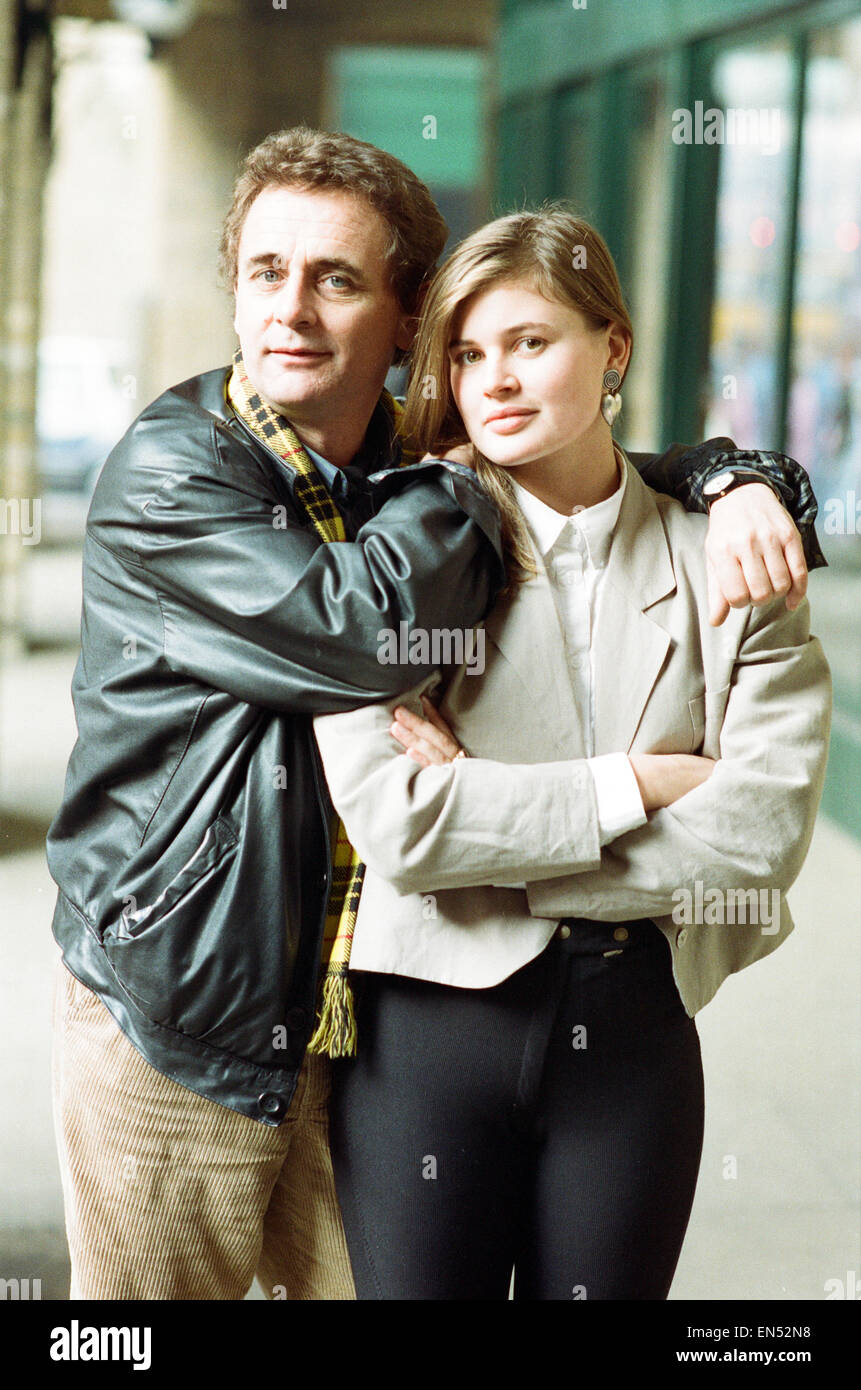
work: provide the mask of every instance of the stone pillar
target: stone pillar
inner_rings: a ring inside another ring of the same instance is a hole
[[[25,580],[27,551],[39,540],[41,522],[35,459],[35,416],[43,189],[49,155],[52,66],[51,42],[45,9],[32,4],[26,7],[0,0],[0,24],[4,29],[0,50],[4,54],[0,91],[2,110],[2,164],[0,168],[0,307],[3,349],[0,388],[0,648],[16,648],[20,586]]]

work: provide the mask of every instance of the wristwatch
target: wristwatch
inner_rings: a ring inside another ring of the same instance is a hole
[[[756,482],[769,486],[781,502],[780,494],[770,479],[758,472],[732,469],[724,469],[705,482],[702,488],[703,497],[709,507],[716,501],[721,499],[737,487]]]

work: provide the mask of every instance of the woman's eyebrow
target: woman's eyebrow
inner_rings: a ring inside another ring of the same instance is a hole
[[[501,336],[512,336],[525,330],[538,329],[553,331],[553,325],[545,322],[536,321],[534,322],[526,322],[511,326],[504,329]],[[458,339],[449,342],[449,350],[474,345],[474,340]]]
[[[511,334],[517,333],[529,329],[543,329],[548,331],[552,329],[553,325],[542,321],[534,321],[532,322],[526,322],[515,325],[505,330],[506,333]]]

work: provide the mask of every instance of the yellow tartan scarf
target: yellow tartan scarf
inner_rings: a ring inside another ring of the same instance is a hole
[[[322,951],[323,973],[317,1026],[307,1049],[334,1057],[355,1056],[357,1036],[353,997],[348,978],[349,959],[364,872],[364,868],[347,837],[343,823],[338,819],[332,834],[332,873]],[[346,540],[343,519],[314,464],[287,420],[264,403],[249,381],[240,350],[235,351],[232,372],[227,383],[227,396],[232,406],[249,428],[297,474],[293,494],[321,539],[327,543]],[[400,423],[402,409],[388,391],[383,391],[380,402],[391,418],[395,431]],[[402,455],[401,463],[412,462],[412,456]]]

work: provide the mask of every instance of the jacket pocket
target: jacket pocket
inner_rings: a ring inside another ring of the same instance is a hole
[[[207,830],[200,844],[189,859],[153,902],[142,907],[124,911],[117,930],[107,932],[105,936],[118,941],[133,939],[170,911],[185,894],[189,893],[203,876],[216,867],[237,841],[237,836],[226,821],[219,817]]]
[[[222,898],[229,873],[236,860],[238,837],[226,822],[219,820],[209,827],[197,850],[152,903],[124,914],[118,926],[105,933],[103,942],[108,961],[123,988],[153,1020],[195,1035],[206,1029],[224,1001],[212,979],[219,974],[219,953],[225,950]],[[229,974],[230,962],[223,969]]]
[[[692,727],[692,737],[689,751],[694,754],[701,748],[705,732],[707,695],[702,695],[688,701],[688,706]]]
[[[693,739],[691,751],[695,753],[700,752],[713,757],[718,757],[719,736],[731,687],[728,685],[716,691],[706,690],[703,695],[688,701],[689,711],[693,727]]]
[[[730,692],[733,687],[729,684],[717,691],[707,690],[705,696],[705,721],[709,729],[718,734],[723,721]]]

